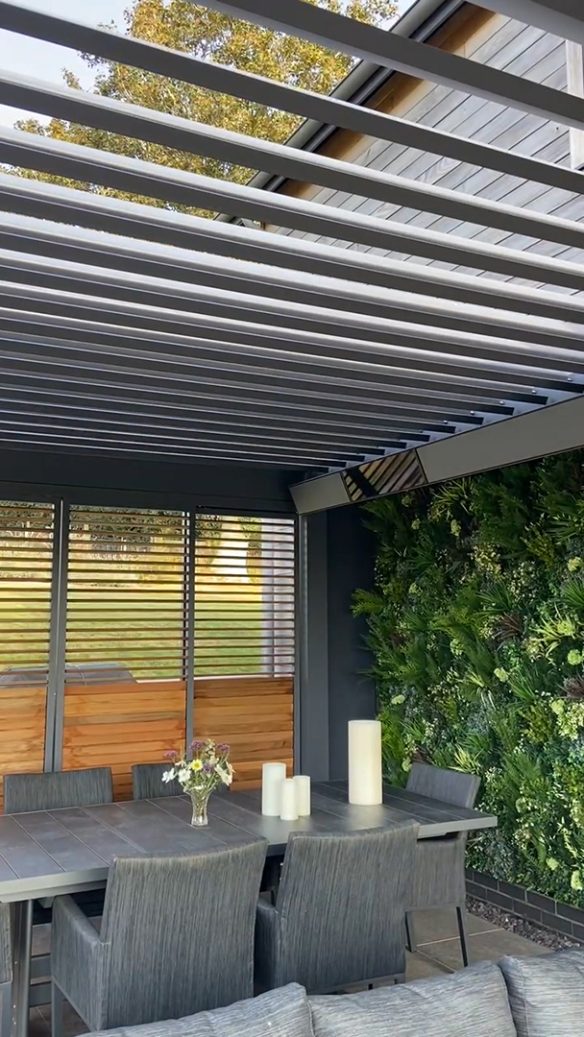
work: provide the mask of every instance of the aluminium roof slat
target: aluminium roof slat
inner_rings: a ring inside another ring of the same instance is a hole
[[[480,6],[530,25],[536,26],[554,35],[558,36],[584,44],[584,19],[582,15],[582,9],[578,12],[577,1],[571,0],[476,0]]]
[[[250,283],[261,285],[262,291],[274,299],[320,305],[325,297],[328,306],[342,305],[343,309],[352,307],[360,313],[384,316],[385,307],[390,311],[396,306],[410,309],[408,320],[418,320],[418,314],[435,315],[444,327],[449,319],[461,320],[463,314],[479,322],[525,327],[531,317],[537,318],[540,329],[542,319],[558,322],[572,321],[574,334],[581,334],[578,324],[584,322],[584,299],[540,289],[535,293],[513,284],[499,282],[498,287],[508,305],[500,315],[484,295],[476,306],[472,301],[477,278],[464,278],[464,305],[451,306],[447,286],[432,281],[432,268],[418,267],[419,280],[406,291],[370,283],[361,284],[340,278],[340,269],[335,277],[313,274],[308,281],[301,271],[290,268],[283,274],[281,269],[239,259],[232,261],[219,255],[201,254],[176,247],[143,242],[139,247],[133,240],[77,226],[73,241],[67,227],[36,218],[0,212],[1,241],[13,249],[60,262],[57,267],[52,261],[52,269],[67,268],[69,260],[76,259],[81,265],[91,263],[106,271],[129,274],[137,285],[145,282],[154,273],[158,278],[187,283],[190,289],[194,282],[207,288],[227,286],[227,290],[248,291]],[[400,271],[395,268],[394,273],[399,283]],[[173,284],[169,290],[175,296]]]
[[[213,158],[221,162],[241,165],[395,205],[410,207],[515,233],[557,242],[569,247],[584,247],[584,229],[575,222],[501,203],[493,204],[486,199],[449,190],[362,166],[230,131],[97,94],[91,94],[0,70],[0,102],[37,113],[152,142],[171,148]]]
[[[109,298],[76,292],[63,292],[27,284],[15,286],[0,279],[0,307],[30,312],[30,320],[33,324],[35,311],[47,314],[47,323],[54,323],[59,316],[70,326],[88,327],[88,323],[112,325],[110,335],[129,336],[140,328],[140,342],[167,340],[180,344],[187,341],[216,350],[223,346],[235,345],[238,353],[249,352],[248,346],[260,348],[267,355],[276,349],[310,357],[370,360],[374,357],[415,356],[417,351],[438,353],[441,357],[462,355],[472,363],[475,358],[496,359],[501,355],[512,356],[512,363],[529,362],[529,357],[533,358],[532,366],[552,367],[557,359],[559,370],[566,362],[568,371],[579,362],[578,354],[583,355],[581,330],[557,339],[553,344],[541,342],[537,322],[533,322],[528,339],[522,342],[498,336],[485,325],[482,334],[439,328],[426,328],[423,333],[419,326],[408,321],[381,321],[355,318],[356,326],[344,322],[338,330],[332,322],[335,313],[324,311],[329,323],[312,331],[288,327],[288,310],[283,306],[279,316],[274,312],[273,323],[254,323],[251,308],[247,322],[225,316],[208,316],[130,302],[116,303]]]
[[[271,0],[204,0],[204,6],[275,30],[304,38],[333,50],[394,70],[483,97],[496,103],[511,106],[546,119],[579,129],[584,127],[584,100],[560,91],[491,67],[486,67],[474,61],[403,36],[399,36],[343,15],[297,0],[279,0],[276,7]]]
[[[149,42],[128,37],[109,29],[95,27],[32,8],[27,5],[3,0],[0,4],[0,25],[6,29],[101,57],[266,106],[290,112],[325,125],[329,124],[406,146],[421,148],[435,154],[508,173],[514,176],[577,192],[581,189],[581,174],[561,166],[442,132],[438,129],[405,120],[351,103],[336,96],[321,95],[251,73],[211,62]]]
[[[0,174],[0,210],[29,218],[22,223],[21,234],[28,239],[39,233],[30,227],[42,224],[38,217],[75,226],[75,236],[80,238],[80,228],[99,231],[107,251],[124,248],[123,236],[173,248],[197,250],[233,260],[232,272],[237,272],[241,261],[251,261],[252,277],[256,262],[277,268],[377,287],[418,292],[423,285],[424,295],[432,294],[447,300],[507,310],[516,308],[522,313],[560,318],[568,312],[576,321],[583,316],[583,302],[555,293],[529,290],[489,278],[455,273],[432,266],[379,258],[344,248],[312,243],[296,237],[283,239],[281,235],[192,217],[186,218],[177,213],[81,192],[51,184],[42,184]],[[259,267],[256,274],[261,278],[263,272]],[[209,262],[206,254],[201,263]]]
[[[200,372],[196,383],[237,388],[247,396],[251,390],[269,393],[277,387],[278,394],[312,394],[320,399],[335,397],[357,405],[359,401],[381,405],[399,395],[433,394],[454,400],[499,400],[504,391],[509,400],[537,405],[543,403],[550,391],[579,391],[580,385],[567,377],[557,378],[518,368],[519,373],[500,372],[496,367],[470,375],[452,371],[446,366],[424,375],[430,364],[403,365],[385,377],[373,371],[369,374],[356,371],[353,377],[336,376],[305,365],[282,373],[279,363],[273,366],[200,360],[196,357],[161,359],[118,346],[100,350],[83,342],[72,343],[65,337],[52,339],[7,333],[6,322],[0,314],[0,369],[17,370],[32,366],[35,372],[49,374],[61,368],[69,369],[74,358],[77,378],[81,371],[101,375],[126,375],[135,384],[143,381],[163,388],[184,381],[185,375]]]
[[[406,254],[575,289],[584,291],[584,276],[575,264],[534,254],[398,223],[280,194],[276,195],[243,185],[157,165],[153,163],[16,130],[0,127],[0,161],[6,163],[135,194],[148,196],[177,205],[198,207],[212,211],[219,209],[231,214],[370,247],[390,249]],[[195,216],[183,217],[185,229],[194,231],[203,221],[206,225],[205,232],[212,240],[221,235],[224,225]],[[30,198],[30,192],[12,190],[14,194]],[[245,229],[250,235],[267,233]],[[81,191],[80,204],[88,205]],[[34,182],[26,180],[25,185],[34,186]],[[8,186],[2,181],[4,192]],[[45,189],[55,185],[44,184]]]

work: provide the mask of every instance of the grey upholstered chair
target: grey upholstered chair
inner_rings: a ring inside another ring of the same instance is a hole
[[[465,909],[466,889],[464,864],[466,843],[466,833],[432,839],[420,840],[417,847],[413,900],[410,909],[454,908],[456,912],[463,964],[467,966],[469,962],[465,922]],[[471,809],[474,805],[480,785],[480,779],[474,775],[414,762],[408,780],[407,789],[428,798]],[[412,921],[409,911],[406,919],[408,948],[414,952],[415,946]]]
[[[162,776],[165,771],[169,770],[170,764],[166,763],[155,763],[153,764],[137,764],[132,766],[133,798],[136,800],[157,798],[167,796],[176,796],[184,793],[177,779],[165,784],[162,780]]]
[[[253,949],[255,914],[267,844],[264,840],[225,849],[178,857],[119,858],[112,864],[107,884],[103,917],[99,933],[68,895],[56,899],[53,915],[52,984],[53,1037],[62,1036],[63,995],[69,1000],[91,1031],[177,1018],[253,996]]]
[[[391,977],[402,981],[405,973],[404,925],[406,908],[410,900],[418,827],[414,822],[406,822],[389,829],[351,832],[339,835],[294,832],[289,838],[281,878],[274,905],[260,899],[256,929],[256,980],[261,988],[275,988],[292,981],[302,984],[311,993],[334,991],[353,985]]]
[[[15,813],[111,803],[113,799],[112,776],[111,769],[107,767],[46,773],[25,773],[7,774],[4,778],[4,813]]]

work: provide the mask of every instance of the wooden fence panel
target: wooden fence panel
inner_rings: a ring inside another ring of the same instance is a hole
[[[0,689],[0,800],[3,807],[3,799],[1,788],[4,774],[21,771],[32,772],[42,772],[44,767],[46,709],[47,690],[45,686],[31,687],[12,686]]]
[[[261,782],[261,764],[269,759],[285,762],[291,775],[293,767],[293,679],[289,677],[235,677],[199,678],[195,680],[194,726],[197,737],[208,737],[231,744],[231,759],[236,772],[234,788],[257,787]]]
[[[186,686],[183,680],[169,680],[132,683],[68,685],[65,692],[64,719],[63,769],[71,769],[98,766],[111,766],[114,779],[115,799],[132,799],[131,768],[133,764],[162,761],[164,752],[170,748],[184,745]]]

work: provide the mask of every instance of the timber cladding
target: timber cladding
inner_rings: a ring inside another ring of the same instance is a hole
[[[115,799],[132,798],[131,768],[134,763],[162,762],[164,752],[170,748],[182,748],[185,738],[186,686],[183,680],[129,682],[66,686],[64,708],[63,769],[110,765],[113,771]],[[269,758],[286,762],[291,772],[293,764],[293,681],[291,677],[236,677],[198,678],[195,683],[194,724],[196,736],[228,742],[232,748],[231,758],[236,771],[236,782],[239,787],[250,787],[261,783],[261,764]]]
[[[3,782],[3,774],[21,771],[42,772],[44,767],[46,704],[47,695],[45,687],[17,687],[11,686],[0,691],[0,782]]]

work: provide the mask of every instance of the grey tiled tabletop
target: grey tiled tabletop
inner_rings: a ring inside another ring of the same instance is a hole
[[[420,823],[420,839],[496,826],[496,817],[442,803],[401,789],[385,788],[383,805],[374,807],[351,806],[347,801],[346,785],[340,782],[313,784],[311,817],[289,822],[261,816],[259,791],[238,792],[214,795],[210,800],[208,828],[194,829],[190,826],[190,804],[186,797],[169,797],[78,808],[33,812],[0,817],[0,901],[19,901],[104,885],[110,862],[117,856],[196,851],[222,847],[261,837],[269,840],[268,856],[278,857],[284,853],[288,835],[293,831],[338,832],[388,826],[411,817]]]

